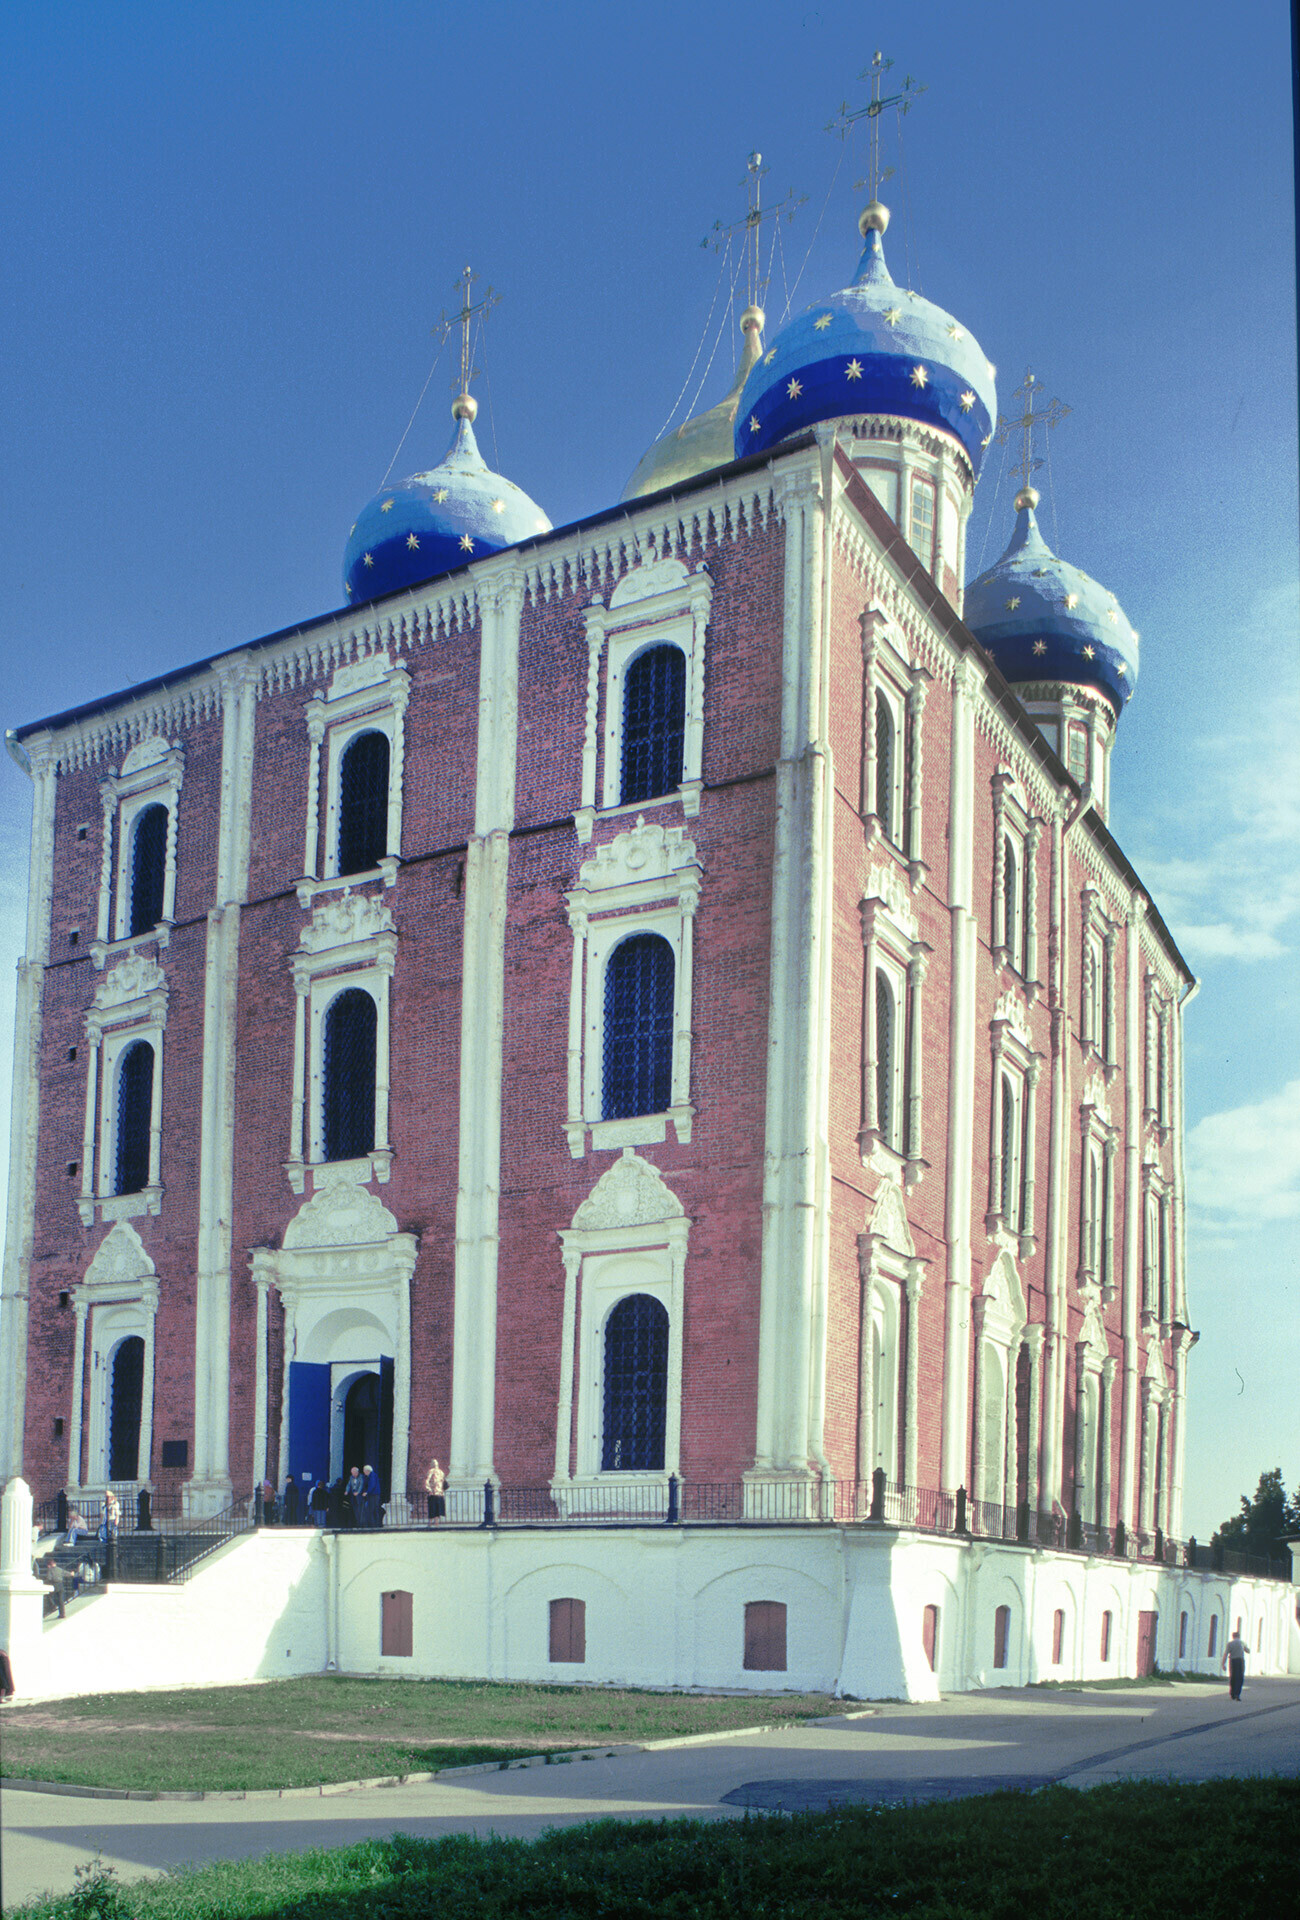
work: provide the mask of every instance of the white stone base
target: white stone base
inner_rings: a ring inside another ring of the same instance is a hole
[[[1223,1645],[1239,1619],[1251,1652],[1248,1674],[1300,1672],[1294,1586],[858,1526],[687,1527],[574,1527],[491,1531],[434,1529],[361,1534],[272,1529],[234,1541],[182,1583],[164,1588],[120,1586],[71,1605],[66,1621],[46,1620],[37,1640],[27,1635],[14,1670],[19,1699],[124,1689],[211,1685],[329,1671],[354,1674],[830,1692],[862,1698],[935,1699],[938,1694],[1038,1681],[1115,1679],[1136,1674],[1139,1612],[1158,1613],[1156,1661],[1164,1671],[1218,1672]],[[755,1599],[787,1605],[788,1663],[785,1671],[747,1671],[743,1665],[744,1606]],[[553,1665],[548,1658],[549,1601],[572,1597],[586,1602],[586,1660]],[[381,1654],[381,1594],[396,1589],[412,1594],[413,1655]],[[939,1609],[935,1672],[925,1657],[921,1625],[927,1605]],[[995,1611],[1010,1608],[1006,1667],[994,1667]],[[1063,1613],[1060,1664],[1052,1663],[1055,1613]],[[1109,1659],[1101,1659],[1102,1615],[1112,1613]],[[1210,1616],[1218,1615],[1215,1656],[1207,1654]],[[1184,1653],[1178,1654],[1181,1614],[1188,1615]]]

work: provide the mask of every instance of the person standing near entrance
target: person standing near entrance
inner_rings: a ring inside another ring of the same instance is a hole
[[[1241,1699],[1247,1653],[1247,1647],[1241,1636],[1239,1630],[1233,1634],[1226,1644],[1221,1666],[1227,1668],[1229,1677],[1230,1699],[1237,1702]]]
[[[428,1523],[432,1525],[445,1518],[446,1510],[445,1488],[446,1484],[446,1473],[441,1467],[438,1459],[434,1456],[425,1483],[425,1487],[428,1501],[427,1508]]]

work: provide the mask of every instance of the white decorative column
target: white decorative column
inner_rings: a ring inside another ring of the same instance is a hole
[[[906,1156],[905,1181],[909,1188],[915,1185],[928,1165],[924,1157],[922,1064],[923,1048],[922,990],[926,976],[926,955],[929,950],[919,941],[912,948],[907,967],[906,1045],[906,1132],[903,1144]]]
[[[1036,1513],[1041,1510],[1040,1483],[1040,1444],[1043,1390],[1042,1379],[1042,1361],[1044,1342],[1044,1329],[1042,1325],[1034,1324],[1026,1327],[1023,1338],[1029,1354],[1029,1393],[1027,1451],[1027,1495],[1032,1511]]]
[[[1007,1351],[1007,1370],[1005,1420],[1005,1465],[1003,1499],[1004,1508],[1014,1514],[1017,1504],[1018,1456],[1019,1444],[1018,1421],[1018,1379],[1020,1340],[1013,1337]]]
[[[1140,894],[1132,900],[1126,933],[1124,1087],[1124,1153],[1125,1185],[1123,1235],[1123,1272],[1121,1310],[1123,1370],[1117,1519],[1130,1531],[1135,1527],[1138,1466],[1138,1344],[1141,1303],[1141,1239],[1144,1229],[1145,1202],[1141,1170],[1145,1073],[1141,1050],[1148,1031],[1150,981],[1142,979],[1142,933],[1147,904]]]
[[[679,895],[682,911],[679,991],[677,995],[678,1023],[675,1033],[671,1075],[671,1101],[673,1109],[682,1113],[689,1108],[693,989],[693,949],[694,919],[700,899],[698,877],[691,883],[683,883]]]
[[[32,1572],[33,1497],[25,1480],[12,1476],[0,1501],[0,1643],[9,1655],[17,1695],[43,1692],[58,1676],[47,1671],[42,1660],[44,1587]]]
[[[272,1282],[269,1274],[259,1270],[259,1256],[261,1249],[252,1256],[257,1297],[256,1314],[256,1365],[254,1399],[253,1483],[255,1487],[265,1479],[267,1471],[269,1332],[268,1295]]]
[[[280,1287],[283,1316],[283,1338],[282,1369],[279,1418],[279,1437],[275,1486],[278,1493],[285,1485],[288,1475],[290,1408],[290,1367],[296,1356],[297,1330],[297,1293],[295,1287],[282,1281]]]
[[[193,1513],[216,1512],[230,1503],[229,1422],[236,1040],[240,907],[246,897],[251,829],[252,780],[258,672],[246,655],[235,655],[218,668],[223,718],[222,769],[218,831],[216,899],[207,916],[195,1297],[195,1437],[193,1474],[185,1489],[188,1508]]]
[[[975,1056],[975,998],[978,926],[973,908],[973,764],[974,742],[973,702],[978,680],[977,668],[964,656],[954,673],[950,770],[949,907],[952,937],[946,1211],[946,1235],[948,1247],[941,1484],[949,1492],[966,1483],[970,1421],[969,1384],[971,1325],[971,1231]]]
[[[160,1299],[160,1288],[156,1279],[141,1286],[141,1300],[145,1312],[141,1410],[139,1430],[136,1477],[141,1481],[152,1480],[155,1368],[155,1346],[156,1320]]]
[[[906,1400],[904,1438],[904,1474],[908,1487],[917,1487],[919,1471],[919,1384],[920,1362],[920,1304],[923,1292],[924,1264],[921,1259],[911,1259],[908,1265],[906,1285],[907,1321]]]
[[[1102,1364],[1102,1417],[1100,1507],[1100,1524],[1106,1528],[1112,1527],[1114,1414],[1115,1382],[1118,1370],[1118,1362],[1115,1356],[1109,1354]]]
[[[456,1215],[450,1474],[452,1485],[478,1487],[495,1476],[494,1456],[505,952],[508,905],[509,839],[515,816],[519,641],[525,584],[512,562],[480,571],[477,582],[481,634],[474,832],[466,850],[460,1060],[458,1189]]]
[[[801,1479],[809,1473],[814,1413],[818,1311],[819,1059],[830,1035],[822,1030],[820,997],[827,888],[825,821],[827,750],[822,726],[824,534],[826,509],[821,478],[811,452],[805,465],[779,478],[777,507],[785,529],[781,731],[775,787],[757,1407],[754,1473],[765,1478],[777,1472]]]
[[[81,1470],[86,1333],[89,1304],[87,1300],[79,1295],[75,1300],[75,1332],[73,1384],[69,1424],[68,1482],[70,1488],[82,1485]]]
[[[400,1496],[407,1493],[411,1414],[411,1338],[410,1287],[414,1262],[397,1287],[397,1332],[393,1387],[393,1415],[390,1472],[391,1490]]]
[[[565,1280],[562,1321],[559,1389],[558,1393],[555,1450],[555,1481],[566,1482],[570,1479],[572,1416],[574,1381],[574,1350],[577,1314],[577,1297],[582,1256],[578,1249],[565,1244],[563,1254]]]
[[[1200,1335],[1183,1326],[1176,1328],[1173,1339],[1174,1383],[1173,1391],[1169,1514],[1169,1532],[1176,1538],[1182,1538],[1182,1512],[1186,1440],[1186,1373],[1187,1357]]]
[[[44,973],[49,958],[56,775],[48,733],[30,738],[25,749],[11,742],[10,753],[33,780],[33,808],[30,847],[25,953],[17,968],[7,1212],[3,1273],[0,1277],[0,1321],[5,1331],[0,1347],[0,1480],[21,1472],[26,1404],[28,1302],[34,1242],[37,1149],[40,1114],[40,1042]]]
[[[317,877],[318,873],[321,747],[324,736],[325,721],[323,706],[314,700],[308,707],[307,720],[310,753],[303,872],[305,877]]]

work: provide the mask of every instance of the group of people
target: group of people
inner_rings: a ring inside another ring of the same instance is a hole
[[[317,1477],[304,1497],[293,1479],[287,1481],[283,1497],[278,1499],[272,1482],[264,1482],[261,1490],[263,1523],[290,1526],[312,1524],[321,1528],[377,1528],[382,1526],[385,1505],[381,1481],[373,1466],[367,1463],[364,1467],[352,1466],[347,1476],[341,1476],[331,1484],[323,1475]]]

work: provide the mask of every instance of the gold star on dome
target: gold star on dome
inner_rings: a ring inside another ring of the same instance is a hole
[[[919,297],[916,291],[909,288],[906,292],[906,296],[910,301],[914,301]]]
[[[1047,649],[1045,640],[1039,639],[1033,643],[1033,651],[1035,655],[1044,655]]]
[[[1021,603],[1019,596],[1012,596],[1007,599],[1005,603],[1006,609],[1010,611],[1016,610]]]
[[[964,329],[954,323],[949,325],[946,331],[950,337],[955,341],[959,341],[965,337]]]
[[[1117,663],[1116,669],[1117,674],[1121,677],[1126,677],[1127,668],[1123,661]]]
[[[355,531],[356,523],[353,523],[352,527],[349,530],[349,539]]]
[[[495,499],[491,503],[492,510],[499,514],[503,512],[505,504],[503,500],[499,499]]]
[[[440,503],[445,502],[448,497],[448,489],[444,487],[437,489],[434,493],[433,498],[435,502]]]
[[[832,316],[828,313],[820,316],[814,323],[814,330],[823,331],[830,327]]]
[[[1115,608],[1111,608],[1106,610],[1106,619],[1112,624],[1117,623],[1118,618],[1118,614]]]
[[[975,403],[976,396],[972,390],[966,390],[960,397],[959,403],[961,408],[964,412],[968,412],[972,410]]]
[[[760,424],[755,416],[751,414],[749,425],[749,429],[752,433],[756,433],[760,431]]]
[[[406,544],[408,549],[415,550],[419,548],[419,541],[414,531],[407,536]]]
[[[363,564],[368,568],[373,568],[374,562],[372,553],[368,552],[363,555]]]
[[[1073,591],[1065,596],[1065,605],[1068,610],[1072,610],[1078,605],[1079,595]]]
[[[859,380],[862,376],[862,363],[855,357],[846,364],[845,373],[847,380]]]
[[[883,318],[889,326],[897,326],[902,319],[902,309],[898,307],[893,307],[884,311]]]
[[[981,441],[981,449],[987,449],[991,442],[992,436],[991,434],[985,436]]]
[[[927,370],[923,365],[918,363],[913,369],[910,376],[911,383],[920,390],[928,385],[929,377]]]
[[[1090,644],[1084,646],[1083,650],[1083,656],[1087,659],[1091,660],[1095,658],[1095,648]]]
[[[395,506],[395,500],[391,498],[381,504],[381,512],[388,513]]]
[[[787,389],[787,393],[790,398],[796,398],[800,396],[803,390],[801,382],[797,379],[793,378],[788,382]]]
[[[772,348],[764,357],[763,365],[771,365],[776,356],[776,349]]]
[[[461,536],[459,543],[462,550],[470,553],[473,549],[474,543],[471,537],[467,534]]]
[[[353,591],[352,585],[349,583],[345,583],[345,592],[350,597]]]

